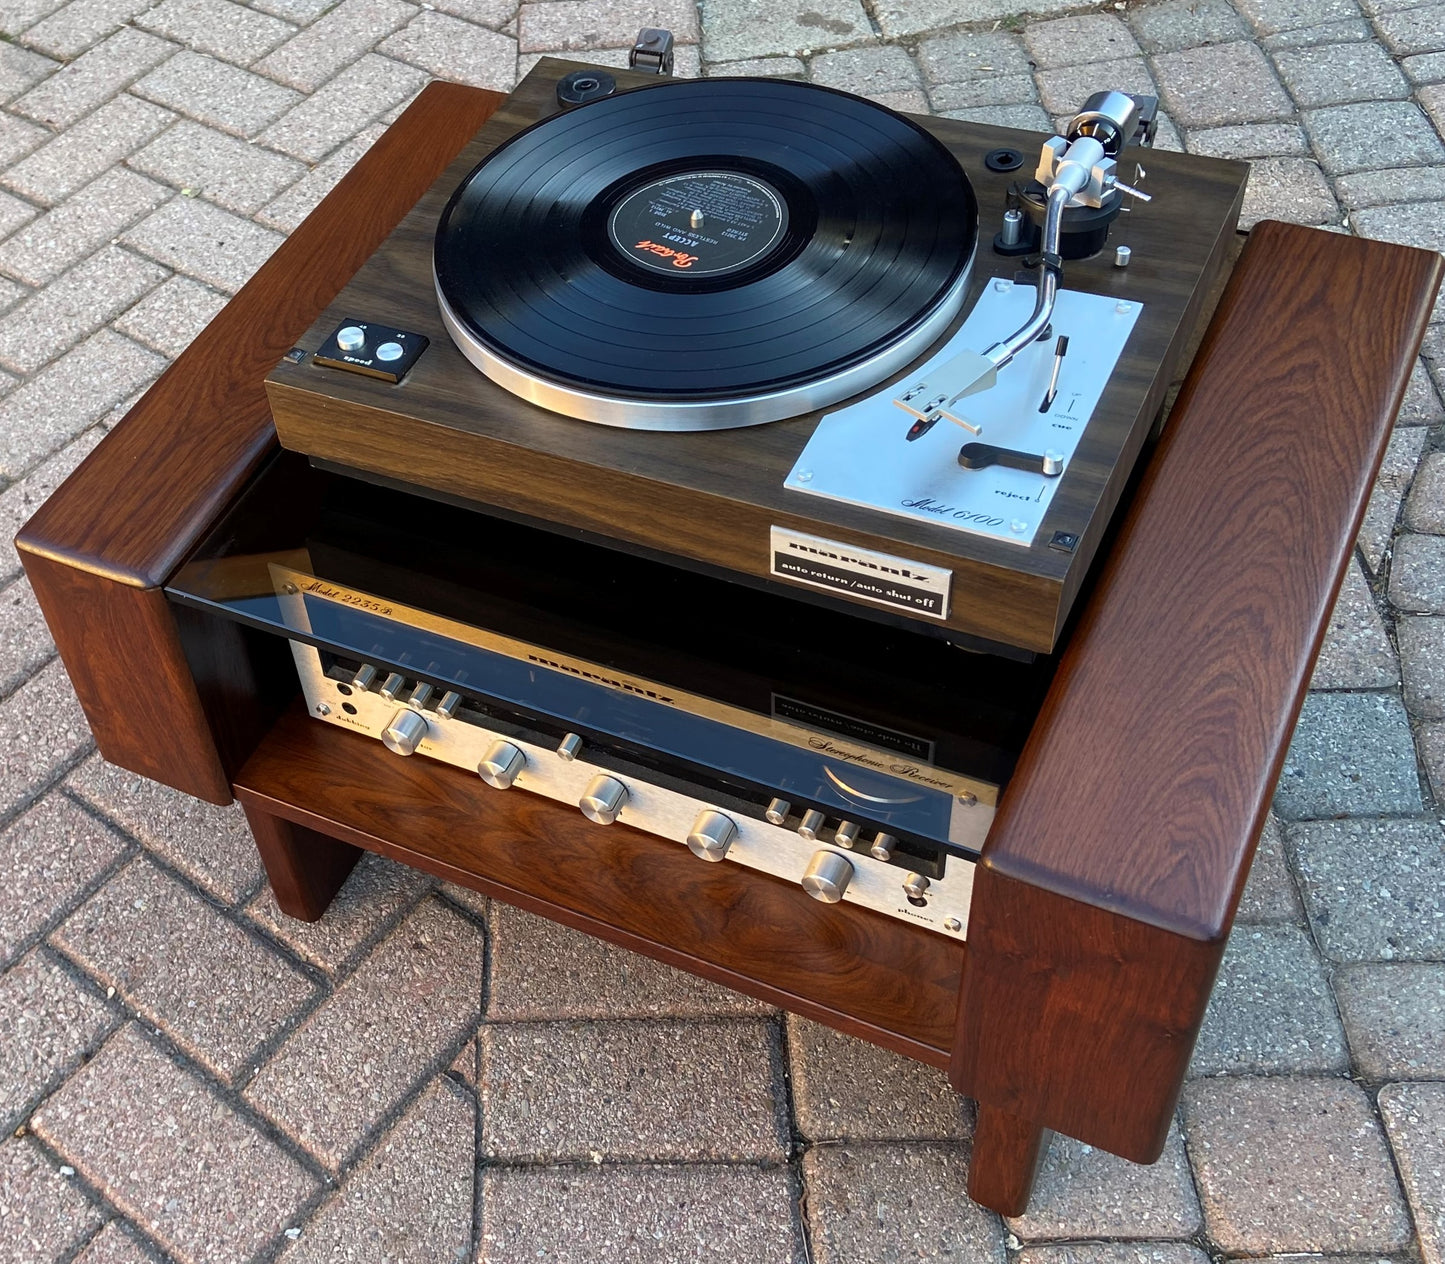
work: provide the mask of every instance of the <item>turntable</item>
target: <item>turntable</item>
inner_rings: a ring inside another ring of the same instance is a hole
[[[940,119],[912,119],[832,90],[779,80],[671,81],[620,71],[612,93],[563,109],[552,70],[534,72],[439,180],[267,381],[280,442],[322,465],[861,615],[919,626],[958,643],[1015,654],[1051,651],[1232,250],[1245,166],[1130,146],[1152,136],[1153,102],[1103,90],[1052,140]]]

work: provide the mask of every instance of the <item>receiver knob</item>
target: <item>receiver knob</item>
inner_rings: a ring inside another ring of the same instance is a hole
[[[515,744],[502,740],[496,740],[488,747],[478,765],[478,773],[485,783],[497,789],[508,789],[526,765],[525,755]]]
[[[810,896],[823,902],[836,903],[842,899],[854,871],[850,861],[838,853],[821,849],[813,857],[801,881],[801,885]]]
[[[384,744],[391,752],[404,756],[411,755],[428,732],[427,720],[411,709],[403,709],[396,714],[381,735]]]
[[[796,831],[804,839],[808,841],[815,841],[825,822],[824,813],[811,809],[805,812]]]
[[[628,790],[621,781],[606,775],[597,775],[588,785],[579,802],[580,809],[587,818],[597,823],[606,825],[613,823],[628,800]]]
[[[704,810],[696,819],[686,841],[691,851],[701,859],[714,862],[723,860],[737,835],[736,823],[723,813],[712,810]]]

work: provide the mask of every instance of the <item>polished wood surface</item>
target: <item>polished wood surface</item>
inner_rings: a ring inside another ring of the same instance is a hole
[[[100,749],[110,761],[213,802],[230,802],[230,777],[246,752],[213,730],[238,731],[222,705],[207,711],[160,586],[242,487],[276,442],[262,379],[502,100],[498,94],[433,83],[358,163],[23,528],[17,540],[20,554]],[[206,670],[201,676],[218,684],[218,696],[234,702],[238,680]]]
[[[319,920],[363,854],[362,849],[264,810],[253,801],[243,797],[242,804],[278,906],[287,916],[309,922]]]
[[[770,526],[785,527],[950,570],[955,574],[950,629],[1033,651],[1051,649],[1167,390],[1184,374],[1183,349],[1206,314],[1205,299],[1229,261],[1247,169],[1243,165],[1169,152],[1143,153],[1156,200],[1119,217],[1112,240],[1132,244],[1134,261],[1126,271],[1113,267],[1110,253],[1065,265],[1065,287],[1144,302],[1143,315],[1030,548],[784,489],[784,479],[816,426],[819,413],[747,429],[685,434],[630,431],[573,420],[528,404],[490,382],[461,355],[442,326],[433,290],[431,255],[437,219],[447,198],[472,166],[513,131],[555,110],[554,79],[574,64],[548,61],[541,63],[307,334],[302,345],[317,348],[344,318],[373,319],[428,335],[432,344],[400,387],[309,364],[281,364],[269,380],[282,445],[344,467],[393,478],[545,523],[562,524],[627,549],[649,551],[779,587],[800,600],[846,601],[768,577]],[[1033,163],[1042,136],[937,118],[917,118],[960,157],[981,203],[980,241],[967,306],[994,276],[1013,276],[1020,262],[993,254],[990,246],[1014,173],[990,172],[982,159],[993,148],[1013,144]],[[1081,543],[1072,554],[1049,547],[1056,529],[1077,534]],[[649,76],[618,74],[624,85],[655,83]],[[895,439],[901,443],[907,420],[901,414]],[[850,601],[853,612],[878,608]]]
[[[1024,1215],[1040,1163],[1047,1152],[1048,1133],[1029,1120],[980,1103],[973,1133],[969,1171],[968,1192],[973,1200],[1005,1215]]]
[[[1053,682],[989,835],[975,892],[953,1079],[964,1092],[1126,1156],[1147,1161],[1159,1153],[1234,913],[1327,622],[1439,284],[1443,259],[1437,254],[1267,222],[1254,230]]]
[[[319,723],[298,707],[285,714],[237,778],[236,793],[249,813],[266,812],[473,887],[480,891],[932,1064],[946,1066],[965,948],[960,943],[846,903],[821,905],[797,887],[729,863],[702,863],[684,847],[619,824],[603,827],[584,819],[580,811],[524,791],[494,791],[473,775],[425,758],[398,758],[373,739]]]

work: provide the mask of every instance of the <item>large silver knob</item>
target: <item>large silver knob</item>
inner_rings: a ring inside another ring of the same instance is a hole
[[[482,780],[488,785],[498,789],[508,789],[526,765],[526,756],[516,745],[500,739],[493,742],[484,753],[477,770]]]
[[[409,709],[403,709],[396,714],[390,723],[382,732],[382,740],[387,749],[398,755],[408,756],[414,753],[422,739],[427,735],[428,727],[426,720],[419,714]]]
[[[801,881],[803,888],[810,896],[823,902],[836,903],[842,899],[854,871],[852,863],[839,853],[821,849],[813,857]]]
[[[597,823],[606,825],[614,823],[628,799],[628,791],[625,785],[616,778],[605,775],[597,775],[588,785],[579,802],[580,809],[587,818]]]
[[[713,810],[704,810],[696,819],[686,841],[691,851],[700,858],[712,862],[723,860],[737,835],[736,823],[723,813]]]

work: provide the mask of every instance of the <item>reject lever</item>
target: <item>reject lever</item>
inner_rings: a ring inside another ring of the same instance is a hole
[[[964,444],[959,450],[958,464],[965,469],[978,470],[994,465],[999,465],[1052,478],[1062,473],[1064,463],[1062,455],[1052,451],[1041,454],[1032,454],[979,442]]]

